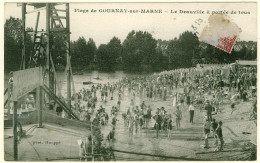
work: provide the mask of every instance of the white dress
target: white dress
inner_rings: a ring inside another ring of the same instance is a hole
[[[176,96],[173,96],[173,107],[176,107]]]

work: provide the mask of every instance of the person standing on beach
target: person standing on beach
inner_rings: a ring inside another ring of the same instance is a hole
[[[204,139],[205,145],[204,143],[204,148],[209,148],[208,138],[209,138],[210,131],[211,123],[209,119],[206,119],[206,122],[204,124],[204,133],[205,137]]]
[[[173,126],[172,125],[172,119],[171,114],[168,114],[167,125],[167,134],[168,138],[171,138],[171,131]]]
[[[205,110],[207,111],[207,119],[209,119],[209,121],[212,121],[212,107],[209,102],[209,100],[206,100]]]
[[[177,109],[174,113],[176,117],[176,129],[179,129],[180,127],[180,122],[182,118],[182,113],[179,107],[181,106],[177,105]]]
[[[154,121],[155,119],[154,130],[155,128],[157,135],[157,139],[159,137],[159,133],[161,129],[161,124],[163,120],[160,114],[159,113],[159,108],[157,108],[156,114],[157,115],[153,116]]]
[[[189,108],[187,109],[189,109],[190,117],[190,123],[193,124],[194,113],[194,109],[193,102],[190,102]]]
[[[173,96],[173,107],[176,107],[177,105],[177,91]]]
[[[222,127],[222,123],[223,125],[222,121],[219,121],[218,126],[216,130],[216,135],[218,140],[217,145],[217,149],[216,147],[215,151],[222,151],[223,149],[224,139],[223,141]],[[218,143],[219,141],[220,143],[221,144]]]
[[[218,124],[214,118],[211,123],[211,125],[213,136],[215,139],[215,143],[213,144],[217,145],[218,143],[217,135],[216,134],[216,130],[218,126]]]

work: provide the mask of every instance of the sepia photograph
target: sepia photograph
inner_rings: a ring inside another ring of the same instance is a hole
[[[259,5],[255,2],[111,2],[50,2],[38,1],[32,2],[3,2],[3,60],[3,86],[4,96],[2,100],[4,105],[3,118],[3,161],[39,161],[43,162],[52,161],[72,162],[89,161],[257,161],[257,52],[258,30],[257,25]]]

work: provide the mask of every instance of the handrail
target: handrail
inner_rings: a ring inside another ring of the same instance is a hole
[[[6,94],[7,93],[9,94],[7,95],[10,96],[10,94],[8,93],[9,91],[9,87],[7,88],[6,88],[4,92],[4,97]],[[7,98],[4,103],[4,107],[7,105],[10,97],[9,97],[7,97]]]
[[[53,98],[58,102],[60,106],[62,106],[67,113],[72,116],[73,119],[79,120],[79,119],[72,111],[67,105],[68,104],[66,104],[62,101],[54,94],[52,93],[50,89],[46,86],[44,85],[45,86],[41,86],[46,93]]]
[[[54,94],[53,94],[47,86],[42,86],[42,87],[47,94],[48,92],[48,96],[49,95],[57,101],[64,109],[68,114],[72,115],[73,118],[79,120],[77,116],[73,113],[69,107],[63,102]]]
[[[7,87],[4,92],[4,96],[8,91],[9,89]]]
[[[8,98],[4,103],[4,107],[5,107],[9,100]]]

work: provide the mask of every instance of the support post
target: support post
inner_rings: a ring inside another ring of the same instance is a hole
[[[46,3],[46,44],[47,42],[46,49],[46,65],[44,70],[42,70],[46,72],[46,80],[45,78],[46,83],[45,83],[48,88],[50,87],[50,3]],[[46,99],[46,103],[49,104],[50,100],[48,95],[48,98]]]
[[[92,161],[94,161],[94,148],[93,135],[93,122],[91,122],[91,135],[92,147],[91,145],[92,149]]]
[[[42,128],[42,91],[41,87],[37,87],[39,88],[36,88],[36,103],[37,101],[36,105],[37,103],[38,115],[38,128]]]
[[[39,11],[37,14],[37,17],[35,27],[35,36],[37,34],[39,21],[40,13]]]
[[[8,96],[7,101],[8,99],[7,106],[8,110],[7,114],[8,120],[10,117],[10,112],[11,106],[10,108],[11,97],[10,99],[11,93],[11,86],[12,85],[8,84],[8,90],[7,94]]]
[[[13,137],[14,145],[13,143],[14,157],[14,161],[17,161],[18,159],[18,144],[17,129],[17,109],[18,105],[17,101],[14,101],[13,116]]]
[[[22,63],[20,69],[25,69],[25,52],[26,36],[25,28],[26,16],[26,3],[22,3],[22,35],[23,43],[22,47],[23,45],[22,50]]]
[[[70,25],[69,8],[69,3],[66,3],[66,27],[67,35],[66,40],[67,38],[66,42],[66,46],[67,62],[67,67],[68,65],[67,73],[67,98],[68,102],[67,103],[69,108],[71,108],[71,75],[70,70],[71,72],[71,67],[69,66],[70,60]]]

